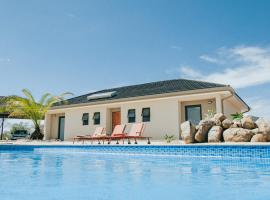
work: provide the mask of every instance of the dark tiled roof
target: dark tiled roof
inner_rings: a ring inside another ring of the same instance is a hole
[[[176,92],[187,91],[191,90],[204,89],[222,87],[226,87],[226,85],[219,84],[199,81],[182,79],[177,79],[173,80],[170,80],[155,82],[148,83],[136,85],[127,86],[123,87],[108,89],[98,91],[84,95],[73,98],[67,100],[67,105],[84,103],[97,102],[108,100],[113,100],[126,98],[143,96],[161,94]],[[87,99],[88,96],[95,94],[109,92],[113,92],[111,91],[115,91],[117,92],[115,96],[108,98],[88,100]]]

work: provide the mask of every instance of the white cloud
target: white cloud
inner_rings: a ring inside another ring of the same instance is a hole
[[[170,48],[178,50],[182,50],[183,49],[179,46],[173,45],[171,46],[170,47]]]
[[[221,63],[221,61],[216,58],[208,56],[209,55],[201,55],[200,58],[201,59],[207,62],[214,63]]]
[[[10,58],[0,58],[0,62],[8,63],[12,61],[11,60]]]
[[[231,85],[236,88],[244,88],[250,86],[257,85],[270,82],[270,49],[256,46],[242,46],[229,49],[219,49],[217,53],[217,58],[211,57],[203,56],[204,60],[213,63],[213,62],[222,60],[222,65],[228,67],[221,71],[215,72],[205,73],[195,70],[191,67],[185,66],[180,67],[180,71],[183,77],[203,80],[205,81],[221,83]],[[220,62],[216,62],[216,65],[220,65]]]
[[[180,68],[180,72],[184,74],[186,74],[184,75],[190,77],[195,78],[201,78],[202,74],[196,70],[195,70],[192,68],[188,66],[183,66]]]
[[[268,100],[264,99],[261,97],[252,97],[250,98],[245,98],[247,103],[249,104],[252,109],[251,110],[251,111],[247,114],[252,115],[259,117],[263,117],[269,120],[270,120],[270,105]]]
[[[70,18],[76,18],[78,16],[76,14],[72,13],[67,13],[66,15]]]

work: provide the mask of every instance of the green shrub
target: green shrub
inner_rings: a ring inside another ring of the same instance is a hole
[[[17,124],[13,124],[9,132],[10,132],[11,135],[15,133],[17,131],[24,130],[28,132],[29,134],[30,132],[30,128],[26,125],[28,124],[25,124],[21,122],[22,123]]]
[[[236,112],[235,114],[231,114],[233,120],[239,120],[239,122],[242,118],[243,120],[243,113],[240,113]]]
[[[174,135],[167,135],[167,133],[164,137],[164,139],[165,139],[167,143],[172,143],[170,142],[174,140]]]

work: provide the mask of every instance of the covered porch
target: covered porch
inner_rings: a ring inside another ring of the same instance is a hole
[[[208,93],[200,94],[194,94],[182,96],[179,102],[179,115],[180,123],[186,121],[190,121],[194,123],[194,124],[198,124],[200,120],[204,119],[211,116],[215,113],[223,113],[228,119],[233,114],[237,112],[245,112],[249,111],[249,107],[241,100],[239,96],[228,91],[223,91],[221,92]]]

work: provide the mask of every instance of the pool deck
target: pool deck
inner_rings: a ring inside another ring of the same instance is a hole
[[[235,143],[223,143],[225,142],[219,143],[204,143],[186,144],[182,141],[173,141],[170,143],[166,143],[165,141],[159,140],[154,140],[153,142],[152,140],[150,145],[148,145],[146,141],[138,141],[138,145],[137,143],[136,146],[183,146],[228,146],[244,146],[242,145],[249,146],[256,146],[260,145],[267,146],[265,145],[270,146],[270,142],[264,143],[252,143],[248,142],[242,143],[243,142]],[[0,145],[27,145],[48,146],[52,145],[53,146],[75,146],[73,145],[79,146],[100,146],[97,141],[92,144],[88,141],[84,142],[84,144],[81,142],[75,142],[75,144],[73,144],[73,141],[57,141],[53,140],[47,141],[39,141],[21,140],[17,140],[15,141],[0,141]],[[109,145],[105,143],[104,145],[107,146],[131,146],[136,144],[127,144],[126,140],[125,143],[119,142],[119,144],[116,144],[116,142],[113,142]]]

